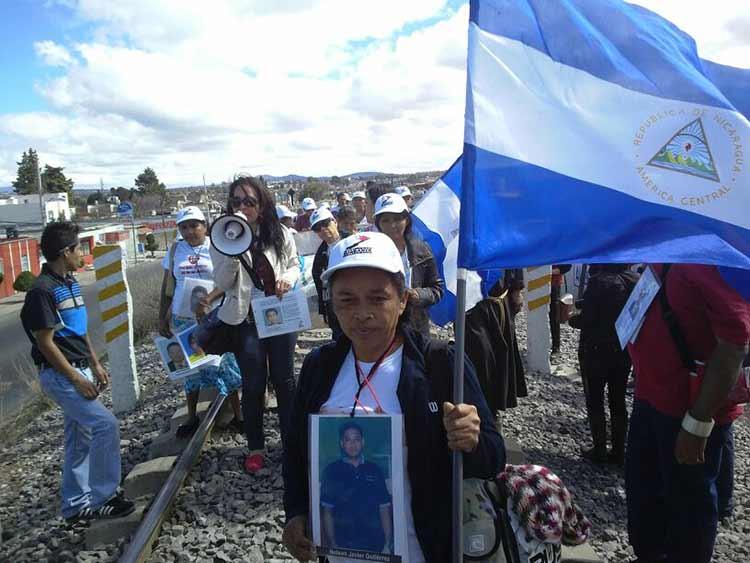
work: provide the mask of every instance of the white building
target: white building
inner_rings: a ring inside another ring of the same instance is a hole
[[[25,195],[15,194],[7,197],[0,197],[0,222],[19,223],[41,223],[41,214],[38,194],[29,194]],[[47,193],[42,195],[46,221],[61,220],[71,220],[76,211],[69,206],[66,193]]]

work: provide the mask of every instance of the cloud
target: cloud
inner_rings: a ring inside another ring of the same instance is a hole
[[[49,40],[34,42],[34,48],[36,53],[46,65],[56,67],[65,67],[74,63],[74,59],[66,48]]]
[[[214,0],[208,10],[203,0],[46,0],[58,4],[71,21],[62,22],[71,31],[64,42],[40,41],[33,46],[41,62],[56,69],[53,75],[37,77],[36,88],[48,105],[46,112],[0,114],[0,185],[12,182],[21,152],[33,145],[44,162],[63,166],[78,184],[98,184],[100,176],[108,184],[131,186],[135,175],[150,165],[168,185],[197,183],[205,172],[208,182],[224,180],[236,172],[315,175],[347,173],[365,169],[405,171],[447,168],[462,150],[468,5],[452,10],[445,0],[381,0],[377,3],[336,0]],[[727,10],[688,9],[683,0],[639,0],[695,36],[703,56],[727,64],[748,64],[748,19],[733,19],[728,13],[742,13],[739,7]]]

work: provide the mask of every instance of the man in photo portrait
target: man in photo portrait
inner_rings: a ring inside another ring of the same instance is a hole
[[[321,504],[321,528],[322,544],[326,547],[384,553],[393,553],[393,528],[391,496],[387,488],[383,472],[378,465],[365,459],[365,437],[361,426],[350,419],[340,425],[339,433],[340,458],[329,464],[322,473],[320,494]]]
[[[191,290],[190,301],[190,311],[194,316],[202,302],[207,301],[209,293],[206,287],[202,286],[196,286]]]
[[[270,326],[278,325],[282,323],[282,319],[279,310],[276,308],[269,308],[264,311],[265,325]]]
[[[170,342],[166,348],[167,355],[169,359],[167,363],[167,368],[169,372],[179,371],[188,367],[187,363],[180,346],[177,342]]]

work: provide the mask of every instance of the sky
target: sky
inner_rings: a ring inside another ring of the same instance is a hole
[[[0,0],[0,66],[3,78],[0,99],[0,186],[11,185],[23,150],[36,148],[42,164],[61,166],[78,185],[132,186],[135,176],[149,165],[168,186],[219,182],[239,173],[262,174],[342,175],[359,171],[403,172],[447,169],[462,150],[465,92],[468,3],[460,0],[225,0],[125,0]],[[714,0],[710,3],[679,0],[637,0],[640,4],[666,17],[696,39],[701,57],[730,65],[750,68],[750,14],[745,0]]]

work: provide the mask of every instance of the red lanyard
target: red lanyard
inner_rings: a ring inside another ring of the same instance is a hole
[[[355,395],[354,402],[350,414],[353,418],[357,405],[364,406],[360,401],[360,397],[362,390],[366,387],[368,388],[377,405],[376,412],[381,413],[385,412],[382,408],[376,393],[370,382],[376,374],[383,361],[389,354],[392,350],[397,338],[395,334],[394,337],[387,348],[376,361],[365,378],[353,348],[352,353],[354,357],[355,371],[358,384],[358,389]]]

